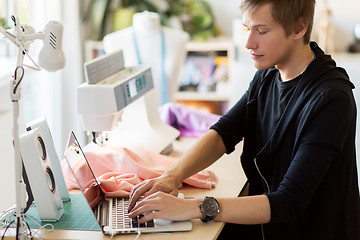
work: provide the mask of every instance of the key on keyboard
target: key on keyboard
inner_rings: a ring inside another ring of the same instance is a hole
[[[134,218],[133,219],[128,216],[128,210],[129,204],[130,202],[128,198],[116,198],[118,199],[113,199],[113,207],[112,205],[113,213],[113,218],[112,220],[114,229],[134,228],[145,227],[154,227],[154,221],[152,220],[145,223],[138,224],[138,220],[145,215],[140,215]]]

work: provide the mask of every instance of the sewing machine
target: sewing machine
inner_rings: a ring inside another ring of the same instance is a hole
[[[123,144],[125,146],[129,146],[134,145],[143,147],[151,151],[166,154],[172,149],[172,143],[179,135],[179,131],[161,121],[158,112],[158,107],[150,67],[141,65],[132,67],[124,67],[123,51],[121,50],[101,56],[85,63],[84,66],[86,81],[78,87],[78,112],[81,116],[84,130],[93,133],[94,141],[101,144],[104,141]]]

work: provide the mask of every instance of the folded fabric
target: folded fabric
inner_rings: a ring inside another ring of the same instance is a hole
[[[180,136],[193,137],[198,137],[208,130],[213,124],[217,122],[220,117],[220,115],[210,113],[206,113],[190,109],[180,104],[174,103],[168,103],[163,105],[159,109],[159,114],[162,121],[175,128],[180,131]]]
[[[83,151],[95,175],[100,183],[100,186],[107,197],[128,197],[132,187],[144,180],[154,178],[159,176],[167,169],[174,165],[179,158],[158,154],[139,147],[126,148],[118,145],[107,144],[100,146],[93,144]],[[85,189],[85,195],[94,207],[98,201],[101,194],[84,159],[79,159],[72,167],[79,183]],[[204,170],[183,181],[185,183],[194,187],[208,189],[214,188],[217,182],[217,178],[213,172],[209,170]],[[62,164],[65,181],[69,190],[79,188],[78,184],[71,171],[68,165],[63,160]]]

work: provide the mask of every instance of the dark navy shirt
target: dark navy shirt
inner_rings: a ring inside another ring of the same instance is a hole
[[[271,136],[278,123],[280,118],[286,107],[296,87],[302,76],[302,74],[292,80],[284,82],[280,81],[280,74],[278,71],[274,77],[274,81],[270,82],[268,94],[263,105],[264,107],[264,114],[260,120],[259,127],[262,127],[262,131],[259,132],[264,135],[259,137],[264,140],[264,144]]]
[[[239,101],[210,128],[220,133],[228,154],[232,152],[237,143],[243,140],[243,151],[241,157],[241,163],[250,185],[249,191],[250,195],[265,194],[269,200],[271,211],[271,219],[269,224],[264,225],[264,234],[266,239],[342,239],[360,239],[360,204],[355,147],[356,107],[352,91],[353,87],[344,69],[337,67],[335,62],[314,43],[310,43],[316,57],[304,73],[297,78],[287,82],[280,82],[278,69],[258,70],[247,91]]]

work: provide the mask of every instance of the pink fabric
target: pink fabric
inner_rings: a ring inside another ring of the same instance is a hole
[[[154,178],[159,176],[167,169],[174,165],[179,158],[158,154],[139,147],[125,148],[121,146],[108,144],[103,146],[94,145],[90,148],[84,151],[86,157],[95,175],[98,179],[105,195],[109,197],[128,197],[132,187],[144,180]],[[100,194],[94,184],[95,184],[91,174],[88,169],[83,160],[79,160],[73,167],[74,170],[80,184],[86,188],[85,194],[87,198],[93,206],[98,202]],[[213,172],[208,170],[204,170],[183,181],[188,184],[194,187],[208,189],[214,188],[217,182],[217,178]],[[64,160],[62,166],[66,184],[69,190],[79,188],[77,183],[68,165]]]

